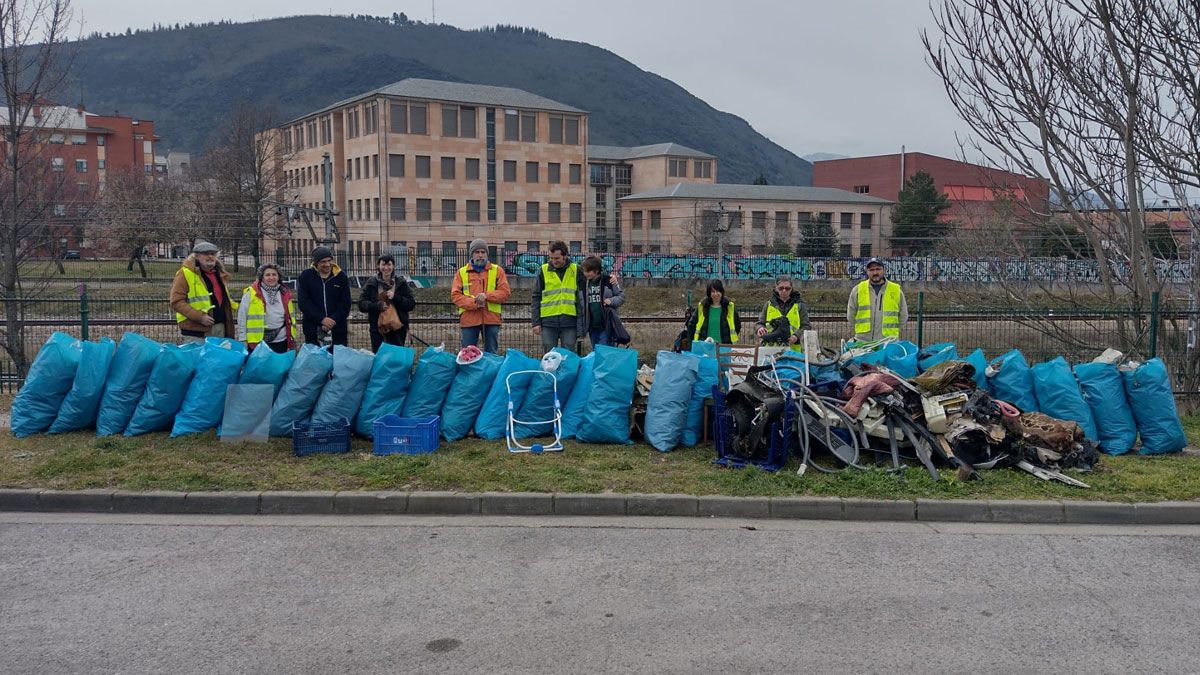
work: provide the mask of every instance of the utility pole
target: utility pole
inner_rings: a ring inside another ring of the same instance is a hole
[[[718,201],[718,205],[716,226],[718,266],[717,273],[717,278],[723,282],[725,277],[724,242],[724,234],[730,230],[730,219],[734,211],[724,209],[723,202]]]
[[[319,244],[329,245],[336,255],[336,246],[340,241],[340,234],[337,227],[336,218],[339,213],[333,206],[332,188],[333,172],[330,154],[326,152],[323,156],[324,196],[323,208],[312,208],[300,206],[296,201],[298,194],[290,203],[267,198],[261,201],[262,206],[275,206],[275,215],[286,217],[288,224],[288,234],[291,234],[290,224],[294,221],[302,221],[307,228],[313,241]],[[324,231],[322,236],[318,236],[312,220],[315,216],[324,219]]]

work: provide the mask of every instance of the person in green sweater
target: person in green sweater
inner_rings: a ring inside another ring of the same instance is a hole
[[[687,324],[687,330],[693,341],[701,341],[711,338],[713,342],[728,344],[738,342],[738,335],[741,329],[741,324],[734,302],[726,296],[723,281],[714,279],[707,284],[705,298],[698,304],[696,312],[691,315]]]

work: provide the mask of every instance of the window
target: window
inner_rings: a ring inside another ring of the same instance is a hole
[[[687,177],[687,160],[677,159],[669,159],[668,170],[668,176],[673,177]]]
[[[374,213],[377,218],[382,219],[383,215],[381,209],[381,205],[380,198],[373,198],[374,208]]]
[[[449,137],[476,138],[476,108],[471,106],[455,106],[444,104],[441,106],[442,116],[442,136]]]
[[[642,253],[644,252],[642,244],[633,244],[632,248],[634,253]]]
[[[504,201],[504,222],[509,223],[514,223],[517,221],[518,205],[517,201]]]
[[[370,199],[363,200],[363,205],[365,213],[365,220],[371,220],[373,215],[372,204]]]
[[[356,138],[359,134],[359,111],[357,107],[345,111],[344,117],[346,138]]]
[[[326,115],[320,119],[321,131],[321,145],[326,145],[332,142],[332,115]]]
[[[693,166],[693,175],[697,178],[712,178],[712,164],[710,161],[700,160],[695,160]]]
[[[869,213],[859,213],[860,229],[864,230],[872,228],[873,223],[873,214]]]
[[[402,154],[389,154],[388,159],[388,172],[390,177],[405,177],[405,156]]]
[[[777,211],[775,214],[775,225],[778,230],[780,228],[785,229],[789,228],[790,213],[785,211]]]
[[[540,222],[540,206],[539,202],[526,202],[526,223],[531,224],[536,224]]]
[[[536,113],[528,112],[522,112],[520,116],[521,120],[521,141],[526,142],[536,142],[537,138],[536,127]]]
[[[571,223],[582,223],[582,203],[569,203],[569,219]]]
[[[106,161],[105,159],[101,159],[97,161],[97,169],[100,170],[105,170],[106,168]]]
[[[503,182],[516,182],[516,169],[517,163],[513,160],[504,160],[503,167]]]
[[[419,155],[415,157],[416,165],[416,178],[431,178],[431,157]]]
[[[869,185],[856,185],[853,189],[854,193],[865,194],[869,193]]]
[[[369,135],[375,134],[377,130],[378,108],[378,104],[373,102],[363,106],[363,126],[364,134]]]
[[[477,158],[467,158],[465,161],[465,175],[467,180],[480,180],[480,160]]]
[[[840,215],[840,229],[845,230],[851,229],[853,217],[852,213],[841,212]]]
[[[539,162],[526,162],[526,170],[525,183],[539,183]]]
[[[547,182],[551,184],[557,184],[561,183],[561,163],[547,163]]]
[[[55,216],[65,216],[66,212],[66,208],[64,204],[54,204],[53,208],[53,212]]]
[[[548,205],[548,223],[561,223],[561,203],[557,202],[550,202]]]
[[[307,148],[314,148],[318,146],[317,127],[317,122],[315,119],[307,122],[306,125]]]
[[[416,200],[417,207],[416,217],[418,221],[432,221],[432,200],[427,198],[423,199],[420,198]]]
[[[757,255],[766,254],[767,250],[765,244],[754,244],[751,248],[752,253]]]
[[[62,158],[52,158],[52,170],[56,172],[60,172],[64,171],[65,165],[65,160]]]
[[[579,145],[579,133],[580,121],[578,117],[567,117],[565,120],[565,144],[572,145]]]
[[[379,163],[379,154],[372,155],[372,173],[375,177],[379,177],[379,170],[380,172]]]
[[[506,110],[504,120],[504,140],[509,141],[519,141],[519,113],[515,110]]]
[[[88,173],[88,163],[86,159],[75,159],[75,169],[76,173]]]
[[[432,256],[433,250],[431,241],[417,241],[417,255],[422,256]]]
[[[532,252],[536,252],[540,251],[540,242],[535,240],[527,241],[527,251]]]
[[[479,222],[481,219],[481,204],[480,200],[466,200],[466,220],[469,222]]]
[[[361,169],[362,167],[361,158],[354,158],[354,179],[362,179],[362,174]]]
[[[59,133],[52,133],[49,139],[49,143],[54,144],[65,144],[65,134]]]
[[[597,209],[602,209],[607,208],[607,188],[597,187],[594,190],[594,204]]]
[[[346,180],[352,179],[353,175],[353,160],[347,157],[346,162],[345,174],[344,175]]]
[[[831,224],[832,222],[833,212],[820,212],[818,215],[818,222],[822,223]]]
[[[633,211],[631,219],[631,228],[634,230],[643,230],[643,212],[639,210],[640,211]]]
[[[72,145],[87,145],[87,139],[86,135],[82,134],[73,134],[71,138]]]
[[[394,221],[404,221],[407,219],[406,198],[390,198],[390,219]]]
[[[841,244],[839,247],[839,253],[841,257],[850,257],[852,254],[852,248],[850,244]]]
[[[661,229],[661,210],[649,210],[650,218],[650,229]]]
[[[860,244],[860,256],[865,257],[872,257],[872,244],[868,242]]]
[[[581,184],[582,166],[579,164],[569,164],[569,184],[576,185]]]
[[[427,134],[427,108],[425,103],[414,103],[400,102],[391,104],[391,133],[417,134],[422,135]]]
[[[582,250],[582,241],[571,241],[569,243],[570,253],[580,253]]]
[[[455,157],[440,157],[441,173],[441,179],[452,179],[456,178]]]
[[[767,218],[767,212],[763,211],[752,211],[752,229],[765,229]]]
[[[443,104],[441,107],[442,115],[442,135],[446,137],[457,137],[459,128],[458,111],[457,107]]]
[[[453,199],[442,199],[441,204],[442,215],[441,218],[442,222],[457,222],[457,201]]]
[[[102,135],[98,135],[96,139],[96,143],[98,147],[104,147],[106,143],[106,137]]]

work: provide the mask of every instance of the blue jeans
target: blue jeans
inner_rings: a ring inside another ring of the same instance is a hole
[[[498,337],[500,329],[500,325],[479,325],[481,326],[465,327],[461,328],[461,347],[465,347],[471,345],[479,346],[480,334],[482,331],[484,344],[482,347],[483,351],[490,353],[497,353],[498,347]]]
[[[589,330],[589,335],[593,350],[598,345],[603,345],[610,346],[608,332],[603,329],[596,330],[594,329]]]
[[[556,347],[560,346],[570,351],[575,351],[577,347],[576,344],[576,326],[554,328],[543,325],[541,332],[541,340],[544,353],[548,353]]]

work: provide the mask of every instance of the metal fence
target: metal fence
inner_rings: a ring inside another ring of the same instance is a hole
[[[1188,348],[1188,328],[1200,315],[1168,308],[1135,309],[1073,310],[1050,308],[1034,310],[928,310],[919,293],[902,336],[924,347],[937,342],[955,342],[961,357],[980,347],[989,358],[1018,347],[1032,364],[1061,355],[1073,363],[1090,360],[1110,346],[1140,357],[1162,356],[1175,378],[1179,396],[1200,400],[1193,354]],[[85,292],[75,297],[28,300],[0,298],[0,331],[9,306],[15,303],[20,321],[22,350],[30,362],[52,331],[62,331],[85,339],[114,338],[130,330],[164,342],[178,341],[179,333],[173,314],[160,295],[95,299]],[[461,342],[456,308],[449,302],[419,302],[410,322],[410,344],[419,350],[429,345],[445,344],[448,349],[456,349]],[[669,350],[684,327],[682,307],[672,315],[622,317],[643,362],[653,364],[657,350]],[[541,353],[541,340],[531,332],[529,303],[505,303],[504,322],[499,341],[501,351],[514,348],[535,356]],[[843,307],[810,308],[810,315],[824,345],[835,348],[850,330]],[[23,379],[8,353],[0,354],[0,390],[13,392]],[[367,319],[355,310],[350,323],[350,345],[369,349]],[[753,339],[754,314],[742,312],[742,341]]]

